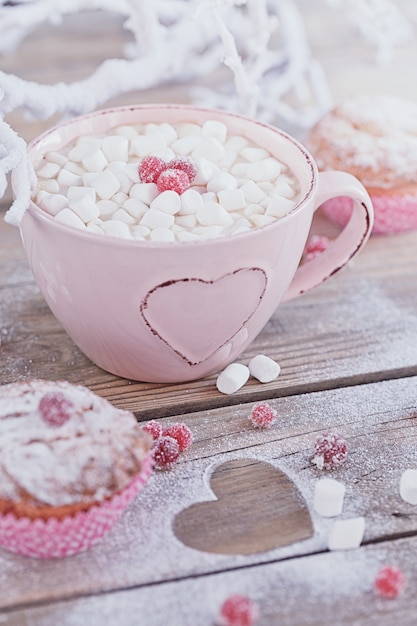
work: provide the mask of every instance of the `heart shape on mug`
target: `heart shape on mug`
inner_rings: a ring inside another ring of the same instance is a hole
[[[256,267],[239,269],[210,281],[195,277],[167,281],[156,286],[149,291],[140,306],[140,313],[152,333],[160,339],[191,366],[207,360],[236,336],[251,318],[261,303],[266,288],[267,278],[265,271]]]
[[[281,471],[268,463],[250,459],[240,459],[226,462],[215,468],[211,476],[210,484],[217,500],[196,503],[180,512],[174,519],[173,528],[175,535],[183,544],[198,550],[211,553],[248,555],[263,552],[309,538],[313,535],[313,526],[306,504],[295,484]]]

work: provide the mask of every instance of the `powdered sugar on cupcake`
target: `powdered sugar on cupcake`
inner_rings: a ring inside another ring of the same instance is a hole
[[[91,501],[100,501],[125,487],[140,470],[143,461],[150,449],[151,441],[143,437],[133,414],[116,408],[84,387],[72,385],[66,382],[50,382],[37,380],[6,385],[1,388],[0,401],[0,499],[16,501],[23,497],[29,503],[54,506],[68,505],[84,499]],[[54,403],[54,393],[58,400]]]

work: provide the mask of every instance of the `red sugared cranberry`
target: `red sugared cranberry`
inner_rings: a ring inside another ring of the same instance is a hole
[[[277,412],[269,404],[265,403],[259,403],[252,407],[250,418],[253,426],[261,428],[267,428],[271,426],[276,420]]]
[[[177,442],[181,453],[190,447],[192,443],[192,432],[186,424],[182,423],[174,423],[169,426],[162,429],[162,435],[167,436],[174,438]]]
[[[327,470],[336,468],[346,460],[347,452],[347,443],[345,439],[336,433],[326,433],[321,435],[316,439],[312,461],[318,468]]]
[[[43,420],[50,426],[57,427],[61,426],[71,418],[73,403],[60,391],[46,393],[41,399],[39,403],[39,411]]]
[[[376,592],[383,597],[388,598],[396,598],[404,591],[406,584],[406,579],[402,571],[397,566],[386,566],[381,568],[376,577],[374,584]]]
[[[168,163],[168,167],[174,169],[178,169],[183,171],[187,174],[190,184],[194,179],[196,175],[197,171],[196,167],[189,159],[185,158],[178,157],[178,158],[173,159]]]
[[[173,437],[167,436],[161,436],[156,440],[152,449],[153,460],[155,469],[162,470],[169,469],[177,461],[180,454],[180,451],[178,443]]]
[[[234,594],[225,600],[220,610],[218,621],[219,626],[252,626],[258,618],[258,609],[256,604],[251,599],[246,596],[238,594]]]
[[[162,193],[163,192],[169,190],[175,191],[176,193],[181,194],[190,187],[190,181],[188,177],[187,173],[179,169],[169,168],[163,171],[162,171],[157,180],[158,191]]]
[[[151,435],[154,440],[157,440],[162,434],[162,427],[159,423],[154,420],[153,420],[143,425],[143,430],[147,432]]]
[[[167,167],[167,163],[159,157],[153,156],[146,156],[141,162],[138,169],[140,180],[144,183],[156,183],[162,171],[164,171]]]

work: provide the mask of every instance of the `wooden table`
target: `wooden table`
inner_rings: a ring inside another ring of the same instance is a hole
[[[139,383],[114,377],[95,366],[78,350],[49,311],[29,271],[17,230],[0,221],[0,383],[38,377],[84,384],[119,407],[133,410],[140,422],[153,418],[165,424],[183,420],[192,430],[195,442],[171,471],[156,473],[107,538],[90,551],[67,559],[39,561],[0,551],[0,622],[12,626],[97,626],[102,624],[130,626],[211,626],[223,600],[232,593],[248,594],[260,607],[259,626],[310,624],[416,624],[417,618],[417,509],[399,497],[399,480],[403,470],[417,467],[417,232],[391,236],[373,236],[357,259],[339,275],[310,294],[281,306],[240,360],[245,364],[255,354],[264,353],[281,363],[282,373],[276,381],[264,385],[252,380],[237,393],[227,397],[217,392],[214,376],[192,383],[173,385]],[[320,517],[311,507],[315,482],[324,474],[311,463],[312,446],[318,434],[328,430],[340,432],[349,442],[347,463],[328,474],[347,485],[342,518],[365,516],[367,530],[359,549],[328,552],[327,541],[333,520]],[[403,569],[409,583],[403,596],[395,600],[380,599],[372,588],[379,567],[393,563]],[[278,420],[269,430],[254,429],[248,418],[253,404],[264,399],[277,411]],[[29,45],[7,59],[9,71],[36,72]],[[16,115],[11,117],[27,140],[48,123],[29,124]],[[104,18],[93,54],[104,50],[110,22]],[[316,51],[333,76],[328,48],[317,38]],[[332,235],[336,229],[318,215],[314,229]],[[313,33],[319,28],[315,13],[300,0]],[[52,32],[46,30],[38,38],[45,46]],[[93,52],[77,60],[87,68]],[[70,32],[81,23],[72,20],[65,26]],[[57,60],[46,67],[58,76]],[[412,87],[404,76],[404,96]],[[358,85],[369,79],[363,70]],[[158,94],[169,101],[169,89]]]

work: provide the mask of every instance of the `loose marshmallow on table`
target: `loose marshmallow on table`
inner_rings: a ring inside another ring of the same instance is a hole
[[[365,518],[361,516],[359,517],[341,520],[336,520],[333,524],[328,541],[328,549],[332,551],[341,550],[346,550],[358,548],[362,542],[365,529]]]
[[[231,394],[237,391],[248,381],[250,373],[248,367],[239,363],[232,363],[225,368],[219,375],[217,378],[216,384],[218,391],[224,394]]]
[[[345,486],[340,482],[330,478],[322,478],[317,481],[315,485],[313,504],[315,511],[324,517],[334,517],[338,515],[342,512],[345,492]]]
[[[413,505],[417,505],[417,469],[407,469],[402,473],[400,481],[400,495],[403,500],[408,503]]]
[[[270,382],[276,379],[280,373],[280,365],[270,358],[265,355],[261,354],[252,358],[249,363],[248,367],[252,376],[261,382],[264,383]]]
[[[265,149],[238,135],[228,136],[227,125],[216,120],[208,120],[201,125],[186,121],[173,125],[165,122],[118,126],[102,134],[80,136],[59,152],[48,151],[34,168],[38,178],[38,186],[34,196],[37,203],[56,219],[80,227],[79,218],[92,232],[139,239],[191,241],[241,233],[273,222],[284,215],[294,207],[300,196],[299,183],[289,168]],[[187,158],[192,162],[191,168],[196,170],[194,179],[190,175],[190,187],[183,192],[183,185],[172,189],[168,186],[142,180],[139,173],[139,166],[144,157],[159,157],[168,168],[169,161]],[[110,225],[104,228],[96,223],[97,218]],[[167,234],[164,229],[170,229],[173,233]],[[116,228],[115,222],[121,222],[121,226]],[[75,213],[73,219],[67,211]]]

